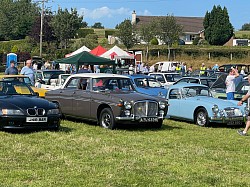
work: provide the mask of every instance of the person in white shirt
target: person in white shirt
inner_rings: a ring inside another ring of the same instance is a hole
[[[226,86],[227,101],[228,100],[234,100],[235,84],[235,78],[239,76],[238,70],[233,68],[232,67],[229,71],[229,73],[227,77],[225,82]]]

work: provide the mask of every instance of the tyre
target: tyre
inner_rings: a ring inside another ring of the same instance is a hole
[[[108,129],[114,129],[116,126],[114,118],[114,116],[111,109],[109,108],[105,108],[101,111],[100,115],[99,122],[102,127]]]
[[[209,125],[208,116],[207,111],[203,108],[199,108],[201,109],[198,109],[195,115],[195,123],[200,126],[204,127]]]

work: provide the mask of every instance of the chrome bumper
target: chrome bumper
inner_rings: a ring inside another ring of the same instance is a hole
[[[243,115],[245,116],[235,117],[228,118],[226,117],[218,117],[220,116],[209,117],[209,121],[211,122],[222,123],[228,123],[234,121],[240,121],[245,122],[247,118],[247,116]]]
[[[142,118],[153,118],[164,119],[164,118],[163,114],[162,116],[129,116],[121,117],[119,116],[115,118],[117,122],[118,121],[138,121]]]

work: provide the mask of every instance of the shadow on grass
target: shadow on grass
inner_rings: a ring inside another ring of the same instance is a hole
[[[68,133],[72,131],[73,129],[68,127],[60,126],[60,128],[58,129],[42,129],[44,128],[38,129],[4,129],[1,131],[13,134],[29,134],[41,132],[47,131],[52,132],[63,132]]]

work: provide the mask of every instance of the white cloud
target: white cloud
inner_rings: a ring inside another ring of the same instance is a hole
[[[91,10],[85,8],[81,8],[79,12],[81,16],[82,14],[85,20],[85,18],[87,18],[96,20],[97,19],[103,18],[105,17],[112,18],[117,16],[117,15],[121,16],[122,15],[130,16],[132,12],[127,8],[122,7],[118,9],[111,9],[107,7],[101,7],[99,8],[98,8]]]

